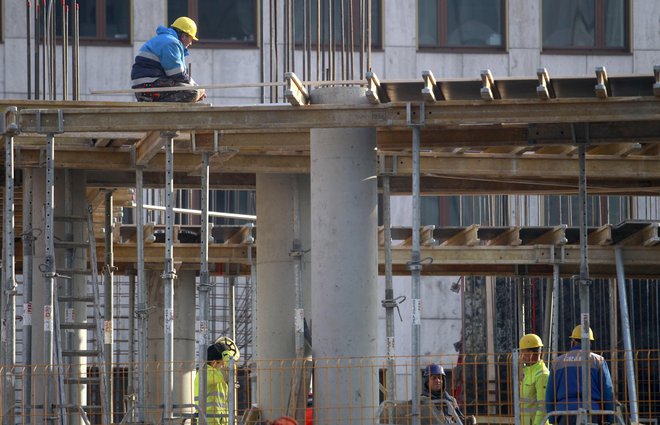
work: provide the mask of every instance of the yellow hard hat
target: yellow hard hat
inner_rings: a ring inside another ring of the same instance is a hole
[[[524,349],[529,349],[543,347],[543,344],[541,339],[538,335],[529,333],[523,336],[520,340],[519,345],[519,349],[523,350]]]
[[[178,29],[183,32],[191,36],[195,40],[199,40],[196,36],[197,32],[197,26],[195,22],[191,18],[185,17],[179,17],[172,23],[171,27]]]
[[[576,325],[578,326],[575,326],[571,334],[571,339],[581,340],[582,336],[582,329],[581,325]],[[594,341],[595,340],[593,332],[591,328],[589,328],[588,335],[589,335],[589,339],[590,341]]]
[[[237,346],[234,341],[230,338],[226,336],[223,336],[216,339],[214,343],[222,347],[221,351],[223,359],[227,361],[232,357],[235,361],[239,360],[240,356],[240,352]]]

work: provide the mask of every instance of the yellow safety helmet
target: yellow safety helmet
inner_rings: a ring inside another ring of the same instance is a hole
[[[232,339],[226,336],[222,336],[215,340],[214,344],[218,345],[222,347],[222,356],[223,360],[228,361],[232,358],[236,361],[238,361],[240,357],[240,352],[235,343]]]
[[[523,350],[524,349],[529,349],[543,347],[543,344],[541,339],[538,335],[529,333],[523,336],[520,340],[519,345],[519,349]]]
[[[197,31],[197,26],[195,22],[191,18],[185,17],[178,17],[171,25],[171,27],[178,29],[183,32],[191,36],[196,41],[199,39],[196,37]]]
[[[573,339],[580,340],[582,337],[582,326],[580,325],[576,325],[578,326],[575,326],[571,334],[570,338]],[[591,328],[589,328],[588,333],[589,338],[590,342],[595,340],[593,332]]]

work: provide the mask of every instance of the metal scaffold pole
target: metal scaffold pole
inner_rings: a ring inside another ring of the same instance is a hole
[[[201,172],[202,178],[201,199],[200,197],[201,209],[201,218],[200,222],[201,232],[201,239],[200,268],[198,291],[199,301],[199,313],[198,348],[199,380],[198,395],[199,411],[206,413],[206,391],[207,385],[206,366],[206,360],[208,340],[209,319],[208,315],[210,307],[209,302],[210,284],[208,256],[209,240],[209,153],[202,153],[202,168]],[[205,417],[205,415],[200,415],[200,417]]]
[[[412,105],[407,103],[407,123],[412,129],[413,136],[412,141],[412,163],[413,167],[412,180],[412,246],[411,259],[409,266],[411,273],[412,287],[411,291],[412,299],[412,354],[413,358],[412,379],[412,386],[413,392],[411,412],[412,418],[412,425],[419,425],[420,421],[419,412],[419,381],[421,342],[420,338],[421,332],[421,290],[420,285],[422,265],[420,255],[420,229],[421,225],[420,206],[420,135],[424,117],[424,106],[422,102],[418,110],[413,111]],[[413,123],[413,117],[417,113],[419,122]]]
[[[114,278],[113,228],[113,192],[109,189],[105,194],[105,256],[104,279],[104,363],[106,381],[105,404],[107,411],[103,414],[108,420],[112,421],[113,417],[113,406],[112,402],[113,386],[113,350],[114,340],[113,324],[114,290],[113,284]]]
[[[3,269],[4,273],[3,304],[5,327],[3,337],[3,342],[6,348],[3,366],[3,403],[2,416],[10,423],[14,423],[14,368],[16,361],[15,349],[16,345],[16,333],[15,325],[16,321],[15,298],[17,292],[15,276],[14,216],[15,212],[14,207],[15,186],[14,165],[14,137],[5,133],[5,179],[3,235]]]
[[[174,287],[174,281],[177,277],[173,262],[174,214],[173,210],[174,204],[174,193],[173,182],[174,172],[173,168],[174,142],[175,133],[164,133],[163,137],[167,138],[166,147],[166,181],[165,196],[166,200],[165,231],[165,264],[163,276],[164,294],[164,362],[163,390],[164,418],[167,423],[172,417],[172,403],[171,399],[173,387],[173,342],[174,312],[173,307]]]
[[[146,388],[147,346],[147,294],[145,278],[144,259],[144,234],[143,185],[143,167],[136,167],[136,227],[137,236],[136,241],[137,253],[137,306],[136,310],[138,338],[137,379],[137,418],[139,422],[144,422],[145,418]]]
[[[631,337],[630,321],[625,284],[625,277],[622,248],[618,245],[615,249],[615,253],[617,276],[617,282],[621,315],[621,320],[623,332],[624,355],[625,359],[627,387],[629,396],[630,416],[630,422],[633,424],[639,424],[638,402],[637,393]]]
[[[587,199],[586,176],[586,140],[578,141],[579,169],[579,222],[580,244],[580,272],[578,282],[579,288],[581,319],[582,332],[581,339],[581,362],[582,374],[581,378],[582,398],[583,403],[581,407],[587,414],[591,409],[591,386],[589,361],[590,345],[589,333],[590,323],[589,289],[590,285],[588,261],[587,220]],[[588,414],[579,415],[581,422],[585,424],[589,422]]]
[[[33,260],[34,238],[32,225],[33,207],[32,201],[33,191],[33,176],[32,172],[26,172],[23,176],[23,232],[22,237],[23,249],[23,336],[25,375],[23,381],[23,397],[25,409],[24,414],[26,424],[31,424],[32,396],[32,311],[33,289]]]
[[[394,299],[393,287],[392,254],[391,219],[390,178],[389,173],[381,176],[383,187],[383,216],[384,238],[385,264],[385,299],[381,302],[385,308],[386,316],[386,350],[387,364],[386,399],[391,400],[395,400],[396,390],[395,385],[396,381],[395,348],[394,309],[398,307],[397,300]],[[392,404],[387,404],[387,410],[388,418],[393,418],[393,408]],[[380,160],[385,161],[385,155]]]

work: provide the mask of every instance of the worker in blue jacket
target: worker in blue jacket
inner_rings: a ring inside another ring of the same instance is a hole
[[[197,85],[186,70],[185,57],[189,55],[188,48],[197,38],[197,25],[193,20],[187,17],[178,17],[169,28],[160,25],[156,31],[156,35],[145,43],[140,49],[135,58],[131,73],[131,84],[134,89],[164,87],[186,87],[186,90],[168,91],[136,92],[137,101],[164,102],[196,102],[206,98],[205,90],[193,87]]]
[[[571,336],[571,346],[570,351],[558,357],[552,364],[552,368],[547,385],[545,398],[546,412],[559,411],[576,411],[580,408],[582,396],[581,339],[582,329],[580,324],[573,329]],[[591,399],[591,410],[607,410],[612,411],[614,408],[612,379],[605,359],[601,356],[591,352],[589,356]],[[550,423],[556,423],[560,425],[574,425],[577,420],[577,415],[549,416]],[[594,418],[600,423],[613,421],[610,415],[604,417],[600,416]],[[593,330],[589,329],[588,333],[590,341],[594,340]]]

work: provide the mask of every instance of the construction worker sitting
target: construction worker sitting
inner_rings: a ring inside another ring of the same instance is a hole
[[[465,418],[462,413],[455,398],[450,395],[446,390],[446,375],[443,367],[436,364],[430,364],[425,369],[423,375],[423,388],[420,401],[423,404],[431,404],[435,409],[434,416],[436,420],[429,418],[432,423],[440,422],[441,423],[465,423]],[[427,421],[422,416],[422,423]]]
[[[206,397],[205,416],[209,425],[227,425],[229,412],[228,399],[230,387],[228,380],[230,359],[236,360],[241,356],[237,348],[233,341],[226,337],[223,339],[209,346],[207,350],[206,379]],[[194,388],[195,404],[200,405],[199,388],[200,373],[195,375]]]
[[[526,334],[520,339],[519,343],[520,357],[523,364],[523,376],[520,388],[520,399],[521,425],[540,425],[545,415],[545,396],[546,388],[550,372],[541,358],[541,349],[543,345],[541,338],[535,334]]]
[[[131,83],[133,89],[164,87],[186,87],[186,90],[169,91],[137,92],[136,97],[138,101],[160,102],[195,102],[205,99],[206,95],[204,90],[194,88],[196,84],[186,70],[185,57],[189,55],[188,48],[197,37],[197,25],[193,20],[187,17],[178,17],[169,28],[160,25],[156,30],[156,35],[146,42],[140,49],[135,59],[131,72]]]

